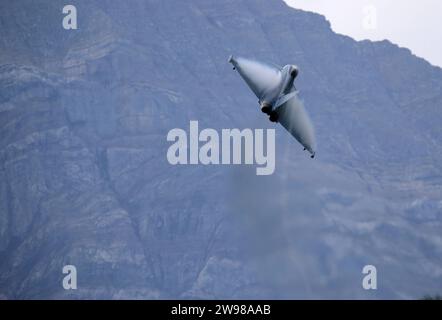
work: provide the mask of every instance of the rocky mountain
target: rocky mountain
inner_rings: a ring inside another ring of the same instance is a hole
[[[374,298],[416,298],[442,292],[442,70],[389,42],[356,41],[333,32],[328,21],[319,15],[290,8],[280,0],[173,1],[169,0],[92,1],[76,0],[78,30],[65,30],[62,26],[64,1],[5,0],[0,3],[0,295],[4,299],[104,298]],[[202,128],[276,128],[276,172],[270,176],[256,176],[252,166],[171,166],[167,161],[167,132],[173,128],[188,128],[190,120],[198,120]],[[281,127],[276,127],[259,111],[256,99],[226,61],[231,53],[281,65],[292,63],[299,65],[297,87],[317,129],[318,156],[312,161]],[[362,267],[368,263],[377,267],[378,289],[369,291],[362,289]],[[64,290],[62,268],[69,263],[77,267],[78,290]]]

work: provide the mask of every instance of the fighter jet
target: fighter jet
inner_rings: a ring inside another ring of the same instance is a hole
[[[298,93],[294,85],[294,81],[299,72],[298,68],[294,65],[287,65],[282,68],[243,58],[236,58],[231,55],[227,61],[233,65],[233,69],[237,71],[257,97],[262,112],[268,115],[271,122],[278,122],[311,154],[311,158],[314,158],[316,151],[314,130],[310,119],[302,104],[297,97]]]

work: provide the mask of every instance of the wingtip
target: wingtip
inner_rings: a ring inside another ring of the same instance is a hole
[[[230,55],[228,59],[228,62],[231,63],[232,63],[234,58],[233,59],[233,55]]]

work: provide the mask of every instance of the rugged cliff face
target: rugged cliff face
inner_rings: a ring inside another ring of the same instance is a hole
[[[381,298],[413,298],[442,291],[442,164],[442,85],[442,70],[388,42],[358,42],[332,32],[328,22],[321,16],[289,8],[281,1],[258,0],[194,1],[133,0],[128,1],[77,1],[79,30],[62,29],[62,1],[1,1],[0,12],[0,295],[4,298]],[[226,62],[230,53],[280,64],[296,63],[301,71],[296,84],[315,124],[318,138],[318,156],[313,162],[281,127],[277,127],[276,173],[270,177],[257,177],[251,167],[213,166],[170,166],[166,160],[167,132],[174,127],[187,128],[190,120],[199,120],[200,126],[215,128],[265,128],[274,126],[258,111],[256,100]],[[378,291],[364,291],[361,286],[363,265],[372,264],[378,268]],[[74,264],[78,271],[78,290],[65,291],[61,286],[63,265]]]

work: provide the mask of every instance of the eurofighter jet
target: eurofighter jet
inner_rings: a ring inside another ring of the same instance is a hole
[[[231,55],[227,61],[233,65],[233,69],[237,71],[257,97],[262,112],[268,115],[271,122],[279,123],[311,154],[311,158],[314,158],[316,151],[314,130],[310,119],[302,104],[297,97],[298,93],[294,85],[294,81],[299,72],[295,65],[287,65],[281,68],[274,66],[243,58],[236,58]]]

